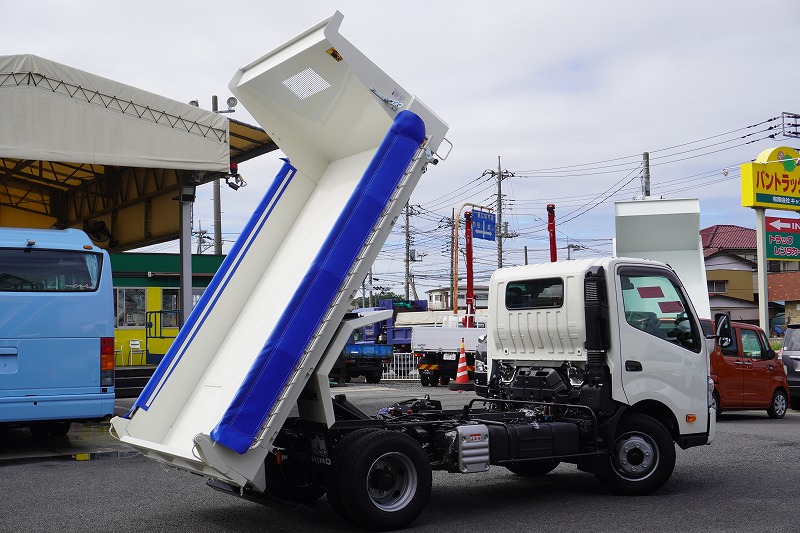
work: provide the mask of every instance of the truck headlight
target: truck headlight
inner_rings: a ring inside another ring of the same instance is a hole
[[[486,373],[487,371],[487,366],[485,362],[479,359],[475,359],[475,372],[482,373]]]

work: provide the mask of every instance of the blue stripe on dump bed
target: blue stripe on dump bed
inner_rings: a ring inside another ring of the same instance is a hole
[[[138,408],[147,409],[158,393],[165,379],[169,377],[176,365],[181,360],[199,328],[205,321],[258,234],[261,230],[278,201],[297,171],[286,158],[284,164],[245,227],[209,284],[149,381],[126,417],[130,418],[131,414]]]
[[[425,136],[424,122],[412,112],[402,111],[397,117],[327,237],[310,267],[275,326],[221,420],[211,432],[211,438],[241,454],[245,453],[257,435],[311,341],[312,337],[336,296],[346,277],[395,191]]]

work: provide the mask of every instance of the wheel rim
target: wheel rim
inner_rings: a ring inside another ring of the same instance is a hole
[[[786,403],[786,398],[781,394],[776,394],[773,404],[773,408],[775,412],[778,416],[782,416],[785,414],[787,407]]]
[[[376,507],[387,512],[393,512],[401,509],[408,505],[416,492],[418,483],[417,473],[410,459],[401,453],[391,452],[381,456],[371,465],[366,482],[368,494]]]
[[[620,436],[616,442],[612,459],[615,469],[625,478],[635,481],[646,479],[655,471],[659,458],[656,444],[648,435],[640,433],[627,433]]]

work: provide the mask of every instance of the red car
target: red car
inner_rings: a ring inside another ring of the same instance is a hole
[[[766,410],[770,418],[783,418],[789,405],[789,391],[785,369],[781,360],[770,347],[766,334],[760,327],[744,323],[731,322],[731,344],[722,348],[716,341],[708,340],[714,343],[714,348],[711,352],[711,376],[714,382],[714,399],[717,415],[728,410]],[[706,334],[711,334],[713,330],[711,321],[702,320]]]

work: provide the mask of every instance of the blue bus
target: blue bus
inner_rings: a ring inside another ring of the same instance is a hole
[[[73,229],[60,230],[0,228],[0,425],[29,427],[34,436],[67,434],[73,421],[99,421],[114,413],[114,322],[111,268],[108,254],[95,246],[84,232]]]

